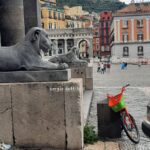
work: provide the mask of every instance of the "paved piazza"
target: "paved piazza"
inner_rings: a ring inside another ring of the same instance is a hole
[[[119,65],[112,65],[110,71],[110,72],[111,73],[107,72],[103,75],[100,75],[102,74],[96,72],[97,68],[97,64],[95,62],[94,65],[94,86],[97,87],[110,87],[119,86],[126,85],[124,84],[130,83],[132,87],[136,87],[134,86],[141,87],[145,87],[150,86],[150,65],[146,65],[139,67],[136,65],[128,65],[127,69],[125,70],[121,70]]]
[[[104,74],[98,73],[97,72],[97,64],[94,64],[94,95],[89,118],[89,123],[95,126],[96,132],[97,130],[97,111],[96,107],[98,102],[106,98],[106,94],[108,93],[113,94],[119,93],[120,89],[121,86],[130,83],[131,85],[132,86],[128,87],[125,93],[126,102],[128,107],[129,112],[133,115],[137,123],[138,127],[140,131],[141,141],[140,139],[140,144],[136,145],[135,145],[128,139],[124,133],[122,138],[113,140],[120,144],[120,149],[123,150],[150,150],[150,139],[145,136],[141,129],[141,124],[143,120],[146,116],[146,111],[147,111],[146,107],[148,103],[150,100],[150,65],[144,66],[139,67],[135,65],[128,65],[128,68],[125,70],[121,70],[119,66],[120,65],[113,65],[110,71],[110,73],[108,72],[103,75]]]

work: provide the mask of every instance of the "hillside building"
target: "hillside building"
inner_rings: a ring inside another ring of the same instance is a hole
[[[42,27],[46,29],[62,29],[66,28],[66,22],[65,17],[64,10],[57,7],[56,2],[56,0],[40,0],[41,6],[41,13]]]
[[[100,51],[100,34],[99,30],[100,32],[99,27],[99,23],[95,23],[93,26],[93,56],[95,57],[99,55]]]

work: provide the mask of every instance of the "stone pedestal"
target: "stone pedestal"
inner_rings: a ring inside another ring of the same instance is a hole
[[[15,44],[22,38],[23,38],[25,33],[24,28],[24,15],[23,0],[0,0],[0,23],[1,41],[1,45],[4,46],[10,46]]]
[[[22,83],[29,82],[42,82],[59,81],[67,81],[71,79],[71,70],[69,69],[65,70],[51,70],[43,71],[45,70],[37,71],[18,71],[4,72],[0,72],[0,83],[17,83],[24,82]]]
[[[98,134],[99,138],[120,138],[121,136],[122,129],[121,126],[120,118],[120,114],[114,112],[109,108],[108,104],[108,100],[106,100],[108,99],[104,100],[97,104],[97,109],[98,125]]]
[[[74,78],[82,78],[83,82],[83,86],[85,90],[93,90],[93,68],[92,64],[88,64],[88,66],[81,66],[83,65],[79,66],[75,65],[71,66],[71,77]]]
[[[58,82],[44,82],[24,83],[20,83],[0,84],[0,104],[1,102],[0,111],[0,122],[1,120],[0,129],[0,138],[6,143],[13,144],[17,147],[23,147],[27,149],[34,148],[42,148],[67,150],[79,150],[83,148],[83,116],[82,111],[83,101],[83,92],[82,83],[81,79],[71,79],[70,81]]]

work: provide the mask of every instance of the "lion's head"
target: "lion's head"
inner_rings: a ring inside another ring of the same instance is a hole
[[[52,43],[48,36],[48,34],[44,29],[37,27],[33,27],[33,29],[32,27],[26,35],[25,39],[26,41],[30,41],[32,44],[36,45],[39,49],[43,50],[44,53],[48,53],[50,49],[51,51],[52,47]]]

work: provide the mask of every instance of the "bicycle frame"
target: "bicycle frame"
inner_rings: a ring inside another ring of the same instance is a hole
[[[120,118],[122,123],[122,126],[126,134],[132,142],[137,143],[135,144],[139,143],[140,139],[139,131],[136,124],[134,119],[132,115],[128,112],[126,105],[124,101],[124,97],[123,94],[127,86],[129,86],[129,84],[127,84],[127,85],[121,88],[121,92],[118,94],[114,96],[109,96],[107,93],[107,97],[109,101],[109,107],[113,109],[112,110],[120,114]],[[136,137],[131,134],[130,135],[130,131],[131,133],[132,131],[136,133]]]

